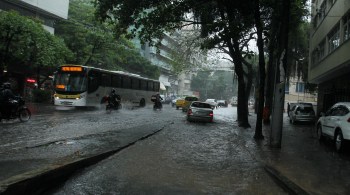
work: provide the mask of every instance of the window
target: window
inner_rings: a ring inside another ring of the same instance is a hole
[[[154,82],[154,91],[159,91],[160,87],[160,83],[158,82]]]
[[[130,78],[126,76],[124,78],[123,76],[123,81],[122,86],[123,88],[130,89],[131,87],[131,78]]]
[[[304,83],[300,82],[297,82],[296,85],[296,92],[304,92]]]
[[[118,88],[122,87],[122,76],[118,75],[113,75],[112,78],[112,82],[111,80],[112,86],[113,87],[117,87]]]
[[[148,81],[147,84],[148,91],[153,91],[153,86],[154,86],[152,81]]]
[[[333,51],[339,46],[340,42],[340,34],[339,36],[340,32],[340,27],[338,23],[335,28],[329,33],[328,37],[329,53],[331,53]]]
[[[133,78],[132,81],[132,89],[136,89],[136,90],[140,89],[140,80],[136,78]]]
[[[289,94],[289,83],[286,83],[285,86],[285,94]]]
[[[88,76],[88,92],[90,93],[96,91],[98,89],[100,81],[100,73],[94,70],[90,70],[92,71],[89,71]]]
[[[320,10],[319,8],[317,15],[318,13],[320,23],[323,19],[324,19],[326,10],[326,1],[323,1],[320,7]]]
[[[141,90],[147,90],[147,81],[143,80],[140,81],[141,85],[140,88],[141,86]]]
[[[319,45],[318,60],[318,61],[322,60],[325,56],[325,40],[323,40]]]
[[[348,40],[350,37],[350,13],[349,13],[344,17],[343,21],[343,25],[344,33],[343,31],[344,37],[344,41]]]
[[[101,85],[107,87],[111,86],[111,75],[104,73],[102,74]]]

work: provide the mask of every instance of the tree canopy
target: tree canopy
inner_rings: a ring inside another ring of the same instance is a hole
[[[106,23],[101,23],[95,19],[94,13],[95,9],[89,0],[72,0],[70,3],[69,16],[68,20],[59,21],[56,27],[56,34],[64,39],[66,44],[72,51],[75,54],[70,63],[87,65],[113,70],[122,70],[157,79],[160,73],[158,67],[152,64],[148,60],[141,56],[132,43],[122,36],[116,38],[113,34],[110,26]]]
[[[0,70],[6,67],[8,67],[14,64],[22,66],[26,66],[32,69],[41,66],[56,66],[62,64],[72,56],[71,52],[65,45],[62,39],[56,37],[45,30],[42,25],[41,21],[23,16],[20,15],[16,12],[12,11],[8,12],[2,11],[0,14],[0,66]]]

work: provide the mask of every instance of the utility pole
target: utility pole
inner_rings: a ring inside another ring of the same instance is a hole
[[[281,148],[282,137],[283,121],[283,114],[285,94],[286,68],[288,48],[289,21],[290,15],[291,0],[284,0],[280,8],[282,11],[281,19],[279,24],[280,28],[278,49],[279,58],[278,58],[274,81],[275,81],[274,93],[273,97],[273,107],[271,129],[271,133],[270,146],[276,148]]]

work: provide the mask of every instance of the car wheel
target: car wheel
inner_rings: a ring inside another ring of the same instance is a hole
[[[337,152],[341,152],[343,150],[344,146],[344,140],[343,135],[341,130],[338,130],[335,135],[334,141],[335,143],[335,147]]]
[[[180,107],[176,106],[176,110],[180,109],[178,108]]]
[[[324,136],[323,136],[321,124],[318,124],[317,126],[317,130],[316,131],[318,140],[321,141],[323,140]]]

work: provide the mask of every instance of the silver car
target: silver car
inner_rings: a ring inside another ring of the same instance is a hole
[[[315,112],[313,108],[312,104],[308,103],[298,103],[294,105],[289,112],[290,123],[294,124],[297,122],[315,122],[316,117]]]
[[[209,122],[213,122],[213,114],[212,105],[208,103],[204,102],[195,101],[193,102],[192,102],[188,110],[187,111],[187,120],[190,121],[194,121]]]

